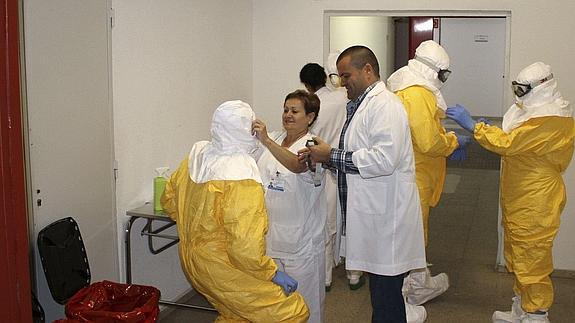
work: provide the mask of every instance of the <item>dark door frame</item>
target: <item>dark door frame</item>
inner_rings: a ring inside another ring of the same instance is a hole
[[[19,52],[19,0],[0,0],[0,133],[0,285],[3,289],[0,293],[0,322],[32,322],[29,259],[29,246],[27,216],[24,153],[20,83]]]

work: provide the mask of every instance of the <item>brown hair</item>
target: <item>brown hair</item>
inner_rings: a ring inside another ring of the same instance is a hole
[[[319,114],[320,106],[320,101],[317,95],[309,93],[306,91],[299,89],[290,93],[285,97],[284,104],[290,99],[297,99],[303,103],[306,115],[310,113],[315,113],[314,119],[312,121],[309,126],[313,125],[317,118]]]

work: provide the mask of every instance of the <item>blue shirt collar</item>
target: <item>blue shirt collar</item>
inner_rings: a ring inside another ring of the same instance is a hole
[[[348,111],[355,111],[360,105],[369,92],[381,81],[377,81],[372,84],[365,89],[365,90],[357,99],[349,101],[346,107]]]

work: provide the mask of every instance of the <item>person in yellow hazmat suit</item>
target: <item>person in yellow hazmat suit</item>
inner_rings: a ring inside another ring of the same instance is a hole
[[[188,157],[184,159],[168,181],[162,200],[162,207],[177,224],[180,239],[179,252],[183,270],[195,289],[204,295],[219,312],[216,322],[307,322],[309,312],[302,296],[296,292],[297,282],[277,268],[273,260],[265,254],[266,246],[265,237],[268,227],[267,214],[264,203],[264,191],[256,162],[251,154],[257,147],[258,141],[251,133],[252,122],[255,118],[251,106],[241,101],[228,101],[219,106],[214,113],[211,128],[212,142],[201,141],[194,144]]]
[[[449,71],[450,59],[443,47],[431,40],[421,43],[416,49],[414,59],[409,60],[407,65],[394,72],[387,80],[388,89],[398,95],[406,109],[408,115],[415,160],[416,178],[420,199],[423,221],[426,247],[428,245],[429,217],[431,207],[435,207],[440,199],[446,175],[446,157],[451,155],[452,159],[464,159],[466,146],[472,138],[446,131],[441,122],[445,117],[445,110],[447,106],[440,90],[451,72]],[[448,274],[442,273],[432,277],[428,268],[412,270],[405,279],[404,290],[408,303],[416,305],[420,305],[444,293],[449,287]]]
[[[554,293],[550,275],[553,271],[552,250],[553,242],[560,226],[560,216],[566,201],[566,194],[562,174],[570,162],[573,154],[575,131],[573,112],[568,101],[564,100],[557,88],[557,83],[549,66],[541,62],[537,62],[523,69],[512,84],[515,95],[515,102],[503,117],[502,129],[472,119],[468,111],[459,105],[447,109],[447,115],[473,134],[476,141],[485,148],[502,156],[502,165],[500,185],[502,216],[502,223],[504,231],[504,253],[507,269],[515,275],[513,304],[510,312],[495,311],[492,318],[495,323],[514,322],[549,322],[547,313],[553,302]]]

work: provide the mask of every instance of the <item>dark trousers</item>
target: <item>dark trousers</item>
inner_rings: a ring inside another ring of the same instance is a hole
[[[404,299],[402,293],[403,280],[406,275],[406,273],[395,276],[385,276],[369,273],[369,284],[372,308],[372,323],[407,323]]]

